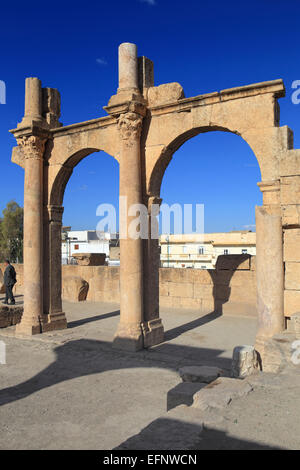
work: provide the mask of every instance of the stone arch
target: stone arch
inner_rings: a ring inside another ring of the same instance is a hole
[[[219,131],[236,135],[242,139],[255,156],[259,168],[261,173],[261,166],[252,147],[242,135],[236,130],[232,130],[226,127],[220,125],[200,126],[192,126],[182,132],[179,131],[177,136],[170,139],[168,143],[160,149],[156,156],[155,163],[151,173],[148,177],[147,193],[148,195],[148,212],[152,212],[150,207],[152,203],[161,204],[162,200],[160,197],[161,193],[161,187],[165,172],[173,158],[175,152],[188,141],[197,136],[203,133]],[[148,244],[148,261],[146,264],[146,276],[145,295],[146,299],[145,306],[145,316],[151,320],[154,311],[159,317],[159,265],[158,252],[159,254],[158,240],[149,240]],[[157,295],[153,295],[153,292],[157,292]]]
[[[217,126],[205,127],[190,128],[191,129],[180,134],[174,139],[164,146],[157,158],[148,180],[148,185],[147,192],[151,195],[160,196],[161,186],[165,172],[175,153],[184,143],[200,134],[209,132],[220,131],[237,135],[241,137],[250,148],[256,158],[261,173],[262,175],[261,159],[257,158],[254,150],[249,142],[240,134],[236,131],[231,131],[230,129]]]
[[[51,159],[44,177],[44,187],[48,189],[47,199],[48,203],[44,209],[44,241],[43,246],[45,276],[44,277],[44,310],[48,315],[50,320],[55,319],[57,312],[62,312],[62,279],[61,256],[61,237],[63,210],[63,201],[66,187],[75,167],[85,158],[93,153],[103,151],[99,148],[87,147],[76,151],[69,155],[63,157],[63,164],[51,164]],[[118,159],[110,155],[113,158]]]
[[[148,135],[148,146],[145,150],[146,172],[146,190],[149,201],[160,201],[161,186],[165,172],[174,154],[185,142],[202,133],[217,131],[232,133],[242,138],[251,149],[259,166],[262,182],[257,182],[263,194],[264,207],[256,209],[256,216],[259,234],[259,255],[257,288],[258,298],[262,289],[263,280],[269,276],[273,279],[270,297],[273,303],[272,310],[266,314],[272,316],[270,330],[278,331],[282,328],[283,316],[283,288],[282,231],[280,226],[279,201],[279,164],[281,156],[289,147],[289,129],[285,127],[278,127],[274,120],[272,126],[270,121],[267,127],[262,127],[262,123],[258,122],[256,127],[248,128],[242,118],[237,126],[228,119],[226,125],[223,118],[208,119],[209,123],[200,116],[192,116],[193,109],[188,113],[170,113],[164,116],[166,123],[162,125],[161,116],[153,116]],[[152,322],[150,311],[159,313],[159,290],[158,261],[158,243],[152,239],[148,244],[148,255],[146,272],[147,282],[145,295],[150,306],[147,311],[146,304],[146,319],[149,315]],[[277,255],[275,264],[271,258],[263,260],[268,243],[276,245]],[[241,114],[242,109],[246,110],[247,102],[235,105]],[[274,264],[276,275],[272,273],[269,266]],[[264,306],[259,313],[260,317],[268,307]],[[264,334],[261,327],[257,336]],[[247,116],[250,120],[254,121],[254,117]],[[157,292],[156,297],[152,292]]]
[[[48,197],[49,205],[62,205],[65,191],[66,187],[75,167],[85,158],[91,154],[97,152],[105,151],[98,148],[83,148],[75,152],[71,155],[66,157],[62,165],[49,165],[48,193]],[[110,156],[118,161],[116,157],[112,155]]]

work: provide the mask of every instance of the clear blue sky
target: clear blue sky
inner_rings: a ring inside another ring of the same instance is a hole
[[[183,87],[187,97],[231,87],[280,78],[285,82],[287,97],[280,100],[281,112],[281,125],[289,125],[295,131],[295,147],[300,147],[300,106],[291,103],[291,83],[300,78],[299,46],[300,42],[300,3],[296,0],[279,0],[223,1],[205,2],[193,0],[133,0],[104,2],[52,0],[49,4],[30,0],[26,2],[6,2],[1,4],[0,53],[0,79],[7,83],[7,105],[0,105],[0,164],[1,172],[0,195],[0,212],[11,198],[23,205],[23,170],[10,162],[11,150],[15,139],[7,133],[22,119],[24,104],[24,81],[27,76],[39,76],[44,86],[58,87],[62,97],[62,121],[65,125],[106,115],[102,108],[117,88],[117,47],[122,42],[137,43],[139,55],[145,55],[155,62],[155,85],[178,80]],[[250,148],[240,137],[225,133],[210,133],[201,135],[187,142],[174,156],[163,181],[162,196],[166,203],[205,203],[205,232],[243,229],[254,224],[254,206],[262,201],[256,183],[261,180],[258,165]],[[118,191],[118,164],[102,152],[88,157],[79,164],[70,180],[66,190],[64,223],[76,229],[95,228],[98,220],[95,214],[97,205],[103,202],[117,205]]]

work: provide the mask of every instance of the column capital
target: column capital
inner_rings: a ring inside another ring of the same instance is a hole
[[[141,134],[143,117],[139,114],[131,111],[121,115],[118,120],[118,130],[119,128],[121,138],[125,142],[126,146],[131,147],[135,141],[139,141]]]
[[[280,180],[274,180],[270,181],[266,181],[258,182],[257,184],[259,188],[263,195],[263,204],[266,205],[280,205]]]
[[[44,152],[45,148],[45,144],[48,138],[34,135],[30,135],[28,136],[23,136],[17,137],[17,144],[22,148],[24,155],[25,159],[33,158],[36,159],[43,159]]]
[[[50,224],[52,222],[61,224],[62,220],[63,213],[65,208],[59,205],[47,205],[49,216],[49,220]]]

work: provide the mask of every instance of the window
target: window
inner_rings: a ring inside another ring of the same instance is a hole
[[[74,250],[79,250],[79,244],[75,244],[74,246]]]
[[[204,247],[199,247],[198,250],[198,254],[203,255],[204,253]]]
[[[247,254],[247,249],[242,249],[242,254]]]
[[[224,249],[224,255],[228,255],[229,254],[229,250],[228,249]]]

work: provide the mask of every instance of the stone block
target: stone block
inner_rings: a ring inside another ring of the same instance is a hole
[[[235,378],[243,378],[250,375],[257,373],[259,370],[259,364],[258,355],[256,351],[253,346],[247,345],[239,346],[234,348],[233,353],[231,373],[231,376]]]
[[[300,225],[300,204],[295,204],[293,205],[283,205],[281,206],[282,212],[282,222],[283,226],[293,226]]]
[[[189,406],[192,405],[193,401],[194,394],[207,385],[206,383],[200,383],[182,382],[169,391],[167,395],[167,410],[174,408],[181,405],[185,405]]]
[[[250,281],[247,285],[247,283],[243,286],[236,287],[236,286],[231,288],[230,296],[229,297],[229,301],[232,302],[256,303],[256,297],[257,295],[256,290],[256,286],[253,281],[251,284]]]
[[[160,296],[168,296],[169,294],[169,282],[161,282],[159,286],[159,292]]]
[[[110,302],[114,303],[118,303],[120,300],[120,291],[118,290],[105,290],[101,292],[96,292],[95,297],[95,301],[99,301],[106,302],[110,303]]]
[[[179,369],[179,374],[183,382],[187,382],[208,383],[212,382],[223,374],[223,371],[217,367],[207,366],[186,366]]]
[[[256,279],[256,275],[254,271],[250,270],[245,270],[247,271],[235,271],[232,276],[230,281],[230,285],[233,286],[240,287],[244,288],[249,286],[250,285],[255,284]]]
[[[282,154],[280,162],[280,176],[284,177],[287,176],[295,176],[299,175],[300,171],[300,150],[298,149],[292,149]]]
[[[194,395],[194,401],[192,406],[203,411],[217,409],[221,409],[230,404],[234,399],[248,395],[254,388],[244,379],[243,380],[224,377],[219,378],[202,389]]]
[[[189,271],[192,271],[193,276],[193,280],[195,284],[195,286],[198,285],[212,285],[213,283],[213,281],[211,273],[212,270],[197,269],[193,269]]]
[[[299,204],[300,202],[300,176],[291,176],[289,177],[285,177],[281,178],[281,204],[285,205],[294,204]]]
[[[287,261],[294,262],[300,262],[300,229],[296,228],[294,229],[288,229],[284,230],[284,261],[287,262]]]
[[[159,86],[155,87],[150,87],[148,90],[148,102],[150,107],[154,106],[163,105],[161,104],[171,103],[180,99],[184,98],[184,94],[182,86],[178,83],[174,82],[175,83],[171,83],[163,84]]]
[[[285,289],[298,290],[300,290],[300,262],[296,263],[290,262],[286,262],[285,265]],[[299,305],[299,309],[300,311],[300,307]]]
[[[169,285],[169,294],[170,296],[183,297],[188,297],[193,298],[194,288],[193,284],[191,283],[186,283],[170,282]]]
[[[288,324],[288,331],[294,333],[298,339],[300,336],[300,311],[291,316],[289,321]]]
[[[83,266],[101,266],[105,264],[106,254],[104,253],[75,253],[77,254],[73,254],[73,258],[76,260],[78,265]]]
[[[290,317],[296,313],[299,312],[300,308],[300,290],[285,290],[284,293],[284,315],[288,317]]]
[[[67,276],[63,277],[62,288],[62,298],[65,300],[74,301],[72,302],[82,301],[86,300],[89,288],[89,284],[84,279],[79,276]]]
[[[207,284],[201,284],[195,283],[194,286],[194,298],[203,299],[211,299],[213,296],[213,285]]]
[[[5,328],[18,324],[21,320],[21,319],[23,312],[23,307],[21,306],[7,306],[1,305],[0,308],[0,328]]]

